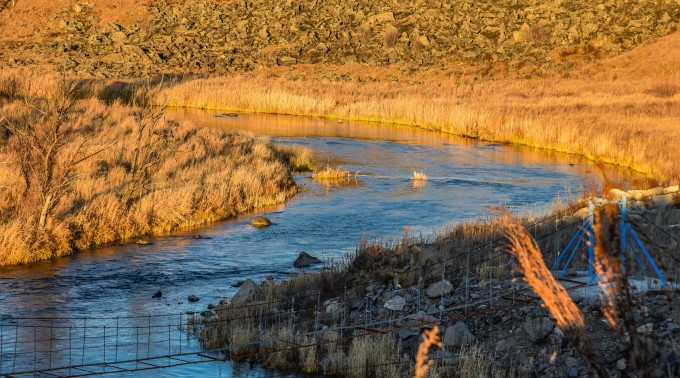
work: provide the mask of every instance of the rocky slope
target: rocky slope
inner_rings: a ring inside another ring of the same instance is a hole
[[[0,54],[0,61],[11,66],[38,63],[49,63],[74,73],[101,76],[137,76],[144,73],[171,72],[199,72],[204,73],[249,70],[270,66],[303,63],[323,63],[338,64],[358,62],[374,66],[397,65],[407,70],[469,64],[498,71],[528,74],[566,71],[576,62],[620,53],[646,41],[675,30],[680,17],[680,2],[676,0],[647,1],[523,0],[484,0],[449,2],[438,0],[403,1],[337,0],[321,1],[293,0],[279,1],[263,0],[170,2],[160,0],[149,2],[146,14],[125,25],[104,21],[99,10],[102,5],[95,1],[77,3],[69,8],[61,8],[37,18],[32,38],[5,42]],[[12,23],[11,12],[20,12],[20,1],[16,7],[0,11],[0,23]],[[47,27],[47,20],[60,25],[57,29]]]

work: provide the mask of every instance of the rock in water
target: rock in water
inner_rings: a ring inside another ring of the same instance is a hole
[[[554,324],[550,318],[544,317],[538,317],[529,319],[524,323],[523,328],[527,334],[531,342],[536,343],[540,342],[552,332],[554,328]]]
[[[426,293],[428,297],[432,298],[436,298],[442,295],[448,295],[453,289],[453,285],[449,281],[444,279],[434,284],[427,288]]]
[[[237,292],[232,298],[231,303],[235,305],[241,305],[245,304],[254,300],[263,293],[262,289],[251,279],[246,279],[243,283]]]
[[[155,292],[152,296],[152,298],[161,298],[162,296],[162,292],[159,290]]]
[[[449,347],[454,346],[462,346],[470,343],[474,341],[475,337],[470,331],[465,323],[460,321],[446,329],[443,341],[444,345]]]
[[[135,243],[138,245],[149,245],[154,244],[150,242],[142,239],[140,239]]]
[[[384,307],[390,310],[397,311],[402,311],[406,304],[406,300],[402,297],[397,295],[391,298],[384,303]]]
[[[262,216],[260,216],[251,221],[251,225],[254,227],[259,228],[267,227],[271,225],[272,224],[271,220],[266,217]]]
[[[313,264],[317,264],[322,263],[322,261],[316,257],[310,255],[303,251],[302,251],[297,258],[293,264],[294,267],[299,268],[311,266]]]
[[[194,295],[189,295],[188,297],[188,301],[191,302],[196,302],[200,300],[200,298]]]

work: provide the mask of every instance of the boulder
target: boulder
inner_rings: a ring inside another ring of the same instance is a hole
[[[251,223],[252,226],[257,228],[261,228],[270,226],[272,224],[271,220],[266,217],[262,216],[259,216],[252,220]]]
[[[616,368],[621,371],[622,371],[626,370],[627,366],[627,362],[625,358],[620,358],[622,359],[617,360],[616,364]]]
[[[188,297],[188,301],[191,302],[196,302],[200,300],[200,298],[194,295],[189,295]]]
[[[160,290],[156,291],[152,296],[152,298],[161,298],[163,294],[162,293]]]
[[[322,263],[322,261],[316,257],[310,255],[303,251],[302,251],[292,265],[297,268],[307,267],[312,265]]]
[[[534,343],[538,343],[547,337],[552,332],[554,328],[554,324],[550,318],[544,317],[537,317],[535,318],[531,318],[526,321],[523,326],[524,331],[526,332],[530,341]]]
[[[402,340],[412,337],[419,336],[420,334],[419,330],[418,330],[407,328],[403,329],[401,329],[398,333],[399,338]]]
[[[514,349],[516,345],[516,343],[513,339],[509,338],[505,338],[497,341],[495,347],[495,351],[498,352],[503,352]]]
[[[475,337],[470,331],[465,323],[460,321],[449,327],[445,331],[443,342],[445,346],[450,347],[456,347],[465,345],[475,341]]]
[[[426,291],[426,295],[431,298],[437,298],[443,295],[448,295],[453,289],[453,285],[449,281],[444,279],[428,287]]]
[[[432,324],[440,322],[438,319],[420,310],[419,312],[406,316],[407,321],[406,323],[413,326],[420,326],[424,324]]]
[[[341,312],[343,310],[343,306],[341,302],[331,302],[326,305],[326,312],[332,315],[333,316],[338,316]]]
[[[262,289],[251,279],[244,280],[244,282],[236,293],[232,298],[231,303],[235,305],[243,305],[254,300],[263,293]]]
[[[402,311],[406,304],[406,300],[402,297],[397,295],[389,299],[384,303],[384,307],[390,310],[395,311]]]

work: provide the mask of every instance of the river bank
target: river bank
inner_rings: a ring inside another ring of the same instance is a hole
[[[198,334],[206,350],[218,351],[235,360],[253,360],[278,369],[344,376],[412,376],[422,329],[439,328],[444,348],[430,351],[434,364],[429,376],[491,377],[506,374],[513,376],[590,376],[589,356],[582,354],[574,337],[555,325],[556,321],[527,283],[519,280],[523,271],[505,251],[508,242],[502,238],[505,226],[502,219],[463,223],[432,242],[422,242],[407,235],[389,244],[362,243],[347,262],[318,272],[305,273],[281,282],[265,280],[259,284],[246,280],[234,297],[196,316],[193,331]],[[657,355],[649,354],[606,323],[605,305],[592,287],[581,286],[591,278],[579,276],[577,272],[587,270],[584,259],[574,259],[563,285],[581,310],[596,355],[612,375],[622,371],[640,371],[661,376],[677,371],[672,355],[677,346],[680,315],[677,290],[659,290],[659,281],[639,279],[643,272],[628,264],[639,291],[632,291],[633,304],[614,308],[624,318],[627,310],[633,316],[619,325],[634,326],[641,341],[656,345]],[[672,285],[677,281],[680,267],[668,252],[677,249],[680,233],[676,225],[680,220],[677,186],[665,190],[626,193],[632,198],[631,219],[654,259]],[[536,240],[549,267],[582,224],[582,202],[556,211],[550,216],[521,220]]]
[[[236,134],[195,127],[187,122],[181,123],[166,119],[162,109],[131,107],[115,104],[107,105],[97,99],[77,94],[77,88],[50,76],[27,78],[20,75],[4,73],[0,85],[2,138],[0,144],[0,213],[2,217],[0,236],[0,266],[23,263],[67,255],[75,251],[150,235],[162,235],[179,229],[212,223],[259,207],[281,203],[295,194],[298,190],[291,173],[299,151],[280,148],[267,141]]]

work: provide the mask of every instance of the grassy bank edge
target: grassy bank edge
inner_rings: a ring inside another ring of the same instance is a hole
[[[597,156],[594,152],[565,147],[546,145],[527,139],[517,137],[509,139],[489,134],[478,136],[452,130],[447,130],[441,125],[436,126],[426,125],[397,118],[387,118],[371,116],[349,116],[337,113],[326,114],[289,111],[271,111],[265,110],[251,111],[247,109],[225,105],[211,105],[203,106],[171,101],[166,106],[172,109],[193,109],[211,111],[221,111],[242,113],[280,115],[321,118],[328,120],[336,120],[386,124],[390,125],[414,127],[430,131],[434,131],[482,142],[487,142],[526,147],[572,155],[596,162],[625,168],[644,175],[651,179],[664,182],[668,179],[652,169],[649,164],[628,163],[609,156]],[[150,102],[151,106],[161,106],[163,102]]]

